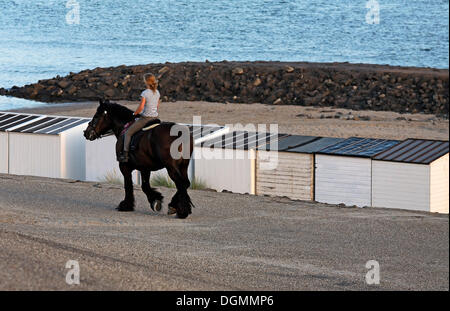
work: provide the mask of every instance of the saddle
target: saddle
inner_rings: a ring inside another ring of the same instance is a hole
[[[150,130],[160,125],[162,120],[158,119],[153,119],[148,122],[143,128],[132,136],[130,143],[129,151],[136,151],[138,147],[138,141],[139,143],[141,137],[144,133],[145,132]],[[123,130],[121,133],[121,137],[122,141],[124,139],[124,135],[126,131],[134,122],[133,120],[125,125]]]

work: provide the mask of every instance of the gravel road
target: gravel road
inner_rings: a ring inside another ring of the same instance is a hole
[[[0,290],[284,290],[449,290],[449,226],[448,215],[381,209],[341,208],[331,205],[277,198],[199,191],[190,192],[196,207],[189,218],[182,220],[166,215],[166,205],[174,191],[166,188],[160,189],[167,199],[161,214],[151,211],[143,193],[136,188],[137,204],[135,212],[121,213],[113,210],[123,197],[121,186],[22,176],[0,175]],[[364,280],[368,269],[364,266],[368,260],[378,260],[380,267],[380,285],[367,285]],[[80,267],[80,285],[68,285],[65,281],[67,260],[78,260]]]

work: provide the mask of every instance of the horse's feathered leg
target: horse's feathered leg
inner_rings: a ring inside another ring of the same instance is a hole
[[[119,166],[120,170],[123,175],[124,178],[125,196],[124,200],[122,201],[116,209],[119,211],[134,211],[134,196],[133,192],[132,173],[133,169],[129,167],[126,163],[121,163]]]
[[[169,204],[169,207],[175,208],[178,217],[182,219],[188,217],[189,214],[191,214],[192,210],[191,208],[193,205],[189,196],[186,189],[190,186],[190,182],[187,177],[187,173],[185,174],[181,173],[178,167],[176,165],[167,167],[167,170],[171,179],[173,180],[177,188],[177,191],[172,200]]]
[[[162,206],[163,197],[160,192],[157,191],[150,187],[150,178],[151,174],[150,170],[142,170],[141,172],[142,184],[141,188],[144,193],[145,193],[150,204],[151,209],[153,210],[160,211]]]

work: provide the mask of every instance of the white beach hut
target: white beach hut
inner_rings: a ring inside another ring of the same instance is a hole
[[[258,150],[257,154],[256,177],[256,195],[286,196],[292,199],[307,200],[314,200],[314,161],[315,155],[314,153],[330,145],[335,144],[345,139],[339,138],[333,138],[295,135],[289,135],[278,140],[278,142],[276,150]],[[265,168],[262,165],[277,156],[277,165]]]
[[[398,140],[390,140],[352,137],[325,148],[316,153],[315,162],[315,200],[322,203],[354,205],[361,207],[372,205],[372,162],[371,157],[398,144]]]
[[[89,119],[74,117],[51,116],[20,113],[0,112],[0,173],[4,173],[59,178],[68,178],[80,180],[85,180],[85,164],[84,160],[85,140],[83,136],[83,131]]]
[[[374,156],[372,163],[372,206],[379,207],[394,208],[444,213],[448,214],[449,210],[449,141],[424,140],[420,139],[407,139],[397,145]]]
[[[271,143],[276,142],[278,138],[283,135],[266,132],[233,131],[227,134],[211,139],[207,140],[195,149],[195,176],[206,183],[209,188],[219,191],[228,191],[236,193],[249,194],[255,194],[256,190],[255,178],[256,166],[256,150],[270,148]]]
[[[4,173],[4,174],[8,173],[8,162],[9,158],[8,143],[8,133],[4,131],[0,131],[0,173]],[[2,124],[4,120],[8,118],[8,117],[7,113],[0,112],[0,125]]]

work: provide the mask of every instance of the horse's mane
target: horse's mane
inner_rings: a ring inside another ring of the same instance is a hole
[[[109,102],[104,104],[103,103],[103,108],[107,110],[109,114],[117,118],[119,121],[128,122],[133,119],[133,111],[124,106],[114,103]]]

